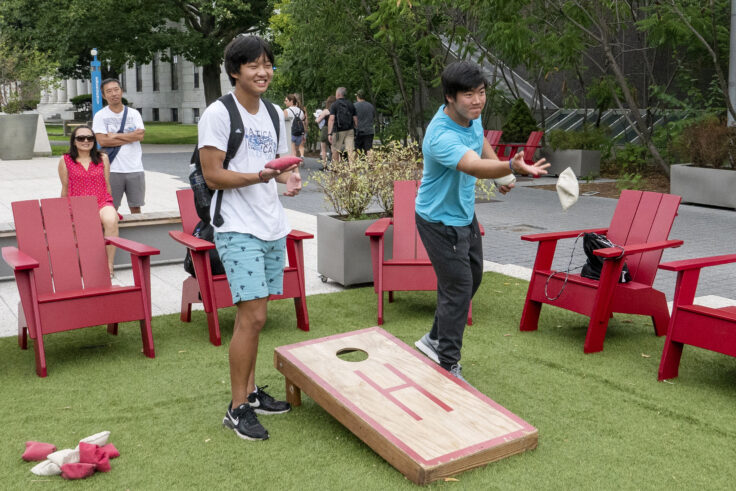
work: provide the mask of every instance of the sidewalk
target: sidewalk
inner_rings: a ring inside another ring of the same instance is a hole
[[[485,227],[484,256],[497,262],[485,261],[485,269],[528,281],[536,250],[536,245],[522,241],[518,238],[525,233],[599,227],[609,224],[617,200],[584,196],[567,212],[562,212],[556,194],[552,191],[529,189],[536,184],[553,184],[555,179],[519,181],[519,187],[507,196],[498,195],[490,202],[476,204],[478,220]],[[683,247],[666,251],[663,257],[665,261],[734,252],[733,240],[736,211],[682,205],[670,237],[685,240]],[[0,161],[0,172],[5,177],[0,183],[0,228],[12,223],[11,201],[59,196],[60,186],[57,172],[58,156],[24,161]],[[144,145],[144,162],[148,159],[176,161],[177,172],[157,172],[147,164],[146,179],[147,191],[144,212],[169,212],[177,210],[175,191],[189,186],[183,177],[192,145]],[[324,210],[323,197],[312,183],[297,197],[283,200],[291,227],[314,234],[316,238],[304,241],[306,291],[308,295],[341,291],[343,287],[332,281],[322,282],[317,271],[316,213]],[[177,313],[180,308],[181,283],[187,276],[181,264],[152,267],[152,302],[154,315]],[[698,291],[700,303],[713,306],[736,305],[736,285],[736,265],[718,267],[703,273]],[[0,336],[11,336],[17,334],[17,312],[18,294],[14,281],[0,281]],[[675,274],[659,271],[655,285],[671,300],[674,290]],[[554,267],[561,270],[567,267],[573,242],[566,241],[559,245]],[[118,270],[116,282],[132,284],[131,270]],[[309,158],[303,175],[315,172],[319,166]],[[578,244],[575,257],[582,257],[582,244]],[[124,215],[130,212],[124,203],[119,210]]]

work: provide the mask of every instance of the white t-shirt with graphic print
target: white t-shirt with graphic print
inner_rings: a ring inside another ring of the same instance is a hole
[[[140,141],[137,141],[121,145],[119,151],[111,164],[110,172],[121,173],[144,172],[142,160],[142,149]],[[117,133],[122,123],[122,118],[124,110],[119,113],[115,113],[106,105],[94,115],[92,132],[106,134],[113,133]],[[123,133],[130,133],[138,129],[144,129],[142,117],[138,111],[129,107],[127,114]]]
[[[283,207],[279,199],[276,181],[272,179],[267,183],[260,183],[235,189],[225,189],[220,210],[225,223],[220,227],[216,227],[217,232],[230,232],[249,233],[262,240],[275,240],[286,236],[290,230]],[[275,158],[277,154],[287,154],[289,137],[286,133],[283,112],[279,106],[275,106],[279,116],[280,132],[281,137],[277,147],[277,139],[271,118],[262,99],[257,114],[250,114],[237,100],[232,92],[230,94],[235,100],[244,124],[245,133],[243,142],[228,166],[229,170],[246,173],[257,173],[264,168],[266,163]],[[230,130],[230,119],[226,106],[217,100],[207,108],[202,115],[198,124],[198,148],[212,146],[226,153]],[[209,212],[214,215],[216,193]]]

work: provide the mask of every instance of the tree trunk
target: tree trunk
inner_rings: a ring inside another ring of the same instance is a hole
[[[213,63],[203,66],[203,84],[205,96],[205,101],[207,106],[214,102],[222,95],[220,83],[221,65],[218,63]]]

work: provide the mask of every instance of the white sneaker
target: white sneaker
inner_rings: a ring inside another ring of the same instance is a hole
[[[430,359],[437,364],[440,364],[438,353],[438,349],[439,341],[431,339],[428,332],[421,339],[415,342],[415,347],[424,354]]]

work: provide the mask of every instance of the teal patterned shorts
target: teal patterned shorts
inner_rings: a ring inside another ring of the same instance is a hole
[[[225,270],[232,295],[234,304],[243,301],[265,298],[272,294],[279,295],[283,293],[283,270],[285,262],[285,249],[286,237],[268,242],[249,234],[234,232],[216,232],[214,237],[216,246]]]

